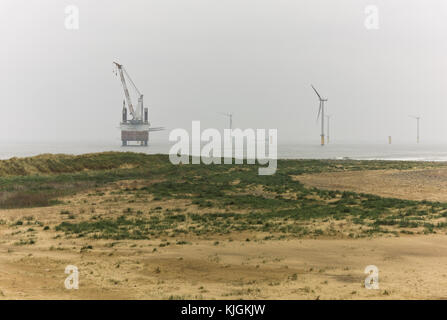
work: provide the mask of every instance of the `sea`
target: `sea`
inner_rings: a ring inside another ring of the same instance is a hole
[[[279,143],[277,147],[277,155],[278,159],[342,159],[365,160],[393,160],[416,161],[447,161],[447,144],[392,144],[354,143],[331,143],[323,147],[317,144],[301,143]],[[173,144],[169,142],[159,141],[150,142],[148,147],[134,146],[122,147],[119,141],[77,142],[25,142],[0,142],[0,160],[9,159],[15,157],[27,157],[42,154],[66,154],[75,155],[91,153],[111,151],[126,152],[137,152],[151,154],[168,154]]]

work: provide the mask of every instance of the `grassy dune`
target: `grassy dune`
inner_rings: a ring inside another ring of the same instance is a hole
[[[64,204],[63,198],[87,191],[107,202],[112,202],[124,207],[120,215],[106,215],[99,220],[94,217],[80,221],[65,221],[56,226],[56,230],[73,235],[112,239],[145,239],[156,236],[166,236],[177,237],[185,234],[197,236],[246,232],[258,232],[268,238],[290,236],[295,237],[312,236],[363,237],[375,234],[430,233],[442,230],[447,226],[447,204],[437,202],[419,201],[385,198],[374,195],[304,187],[295,177],[302,174],[362,170],[395,169],[404,170],[446,166],[438,163],[368,161],[279,160],[277,174],[270,176],[258,176],[256,165],[171,165],[167,156],[112,152],[77,156],[57,155],[45,155],[29,158],[0,161],[0,208],[17,208],[47,206]],[[104,191],[100,190],[117,181],[138,181],[138,187]],[[169,209],[163,206],[164,201],[172,201]],[[154,202],[160,205],[148,210]]]
[[[147,174],[159,167],[157,163],[161,164],[165,159],[159,156],[148,157],[144,155],[132,153],[101,153],[76,156],[62,155],[43,155],[21,159],[15,158],[0,161],[0,208],[16,208],[46,206],[59,203],[57,199],[74,193],[110,182],[122,179],[143,178]]]

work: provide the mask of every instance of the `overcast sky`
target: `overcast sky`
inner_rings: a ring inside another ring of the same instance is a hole
[[[234,112],[234,126],[244,128],[277,128],[279,141],[319,142],[319,127],[316,121],[318,100],[311,88],[312,82],[328,100],[327,112],[333,115],[331,123],[331,141],[386,141],[388,134],[396,141],[414,141],[416,133],[416,122],[407,115],[421,115],[421,137],[423,141],[447,142],[447,98],[445,93],[447,82],[447,2],[440,0],[229,0],[90,0],[86,1],[40,0],[0,0],[0,104],[0,140],[42,141],[53,140],[118,140],[123,93],[120,81],[112,72],[112,62],[116,60],[123,64],[145,97],[145,103],[149,108],[151,125],[169,128],[190,128],[192,120],[201,120],[203,127],[225,128],[227,120],[216,112]],[[375,5],[379,10],[379,30],[370,30],[365,27],[365,7]],[[79,30],[67,30],[65,7],[74,4],[79,8]],[[167,139],[168,131],[152,134],[155,139]]]

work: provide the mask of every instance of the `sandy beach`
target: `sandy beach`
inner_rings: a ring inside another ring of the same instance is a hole
[[[443,164],[431,163],[356,162],[342,161],[280,161],[278,176],[263,180],[252,174],[257,169],[245,166],[179,168],[165,162],[163,156],[106,153],[81,156],[48,156],[1,161],[2,183],[0,218],[0,298],[5,299],[386,299],[441,299],[447,296],[447,237],[444,223],[446,178],[447,174]],[[79,271],[79,290],[67,290],[64,285],[67,265],[75,265]],[[374,264],[379,270],[379,289],[365,289],[365,268]],[[29,202],[10,202],[19,197]]]

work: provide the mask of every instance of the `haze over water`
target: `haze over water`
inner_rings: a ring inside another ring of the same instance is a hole
[[[447,161],[447,144],[394,144],[390,145],[386,144],[349,144],[335,143],[327,145],[323,147],[317,144],[289,143],[279,143],[277,149],[278,159],[347,159],[370,160],[398,160],[431,161]],[[0,142],[0,159],[8,159],[14,157],[24,157],[33,156],[46,153],[59,154],[68,154],[77,155],[87,153],[92,153],[109,151],[130,152],[138,152],[150,154],[168,154],[170,149],[174,142],[153,141],[149,143],[148,147],[131,146],[127,147],[121,147],[120,141],[93,142],[18,142],[14,143],[10,142]]]

